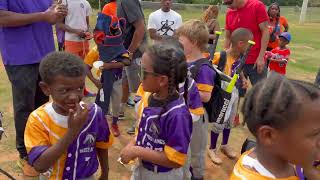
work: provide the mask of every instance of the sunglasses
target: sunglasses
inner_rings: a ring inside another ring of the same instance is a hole
[[[146,76],[149,75],[156,76],[160,76],[160,74],[154,72],[146,71],[145,68],[144,69],[141,65],[140,68],[139,76],[141,80],[145,80]]]

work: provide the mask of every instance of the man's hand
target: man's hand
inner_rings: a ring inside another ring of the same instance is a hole
[[[254,63],[254,68],[257,68],[257,71],[259,74],[263,72],[265,67],[265,63],[264,58],[263,56],[258,56],[258,57],[255,64]]]
[[[76,103],[76,110],[74,110],[70,109],[69,112],[68,126],[68,130],[73,136],[77,136],[80,131],[86,122],[88,117],[89,112],[88,107],[86,104],[81,105],[84,107],[81,107],[79,103]]]
[[[44,21],[45,21],[51,24],[54,24],[63,19],[67,16],[68,12],[68,10],[66,6],[61,4],[54,4],[50,7],[43,13],[44,17]]]

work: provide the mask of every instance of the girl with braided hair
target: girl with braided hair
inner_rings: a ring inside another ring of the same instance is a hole
[[[185,163],[187,159],[187,154],[191,136],[192,128],[192,118],[184,99],[179,94],[178,84],[186,81],[188,69],[183,51],[179,48],[169,44],[161,43],[157,43],[148,48],[142,57],[140,79],[141,77],[143,90],[151,93],[148,100],[148,106],[143,108],[141,119],[140,119],[136,138],[123,149],[120,156],[123,163],[127,163],[132,160],[138,158],[140,162],[138,167],[133,171],[132,179],[147,180],[145,179],[160,180],[164,179],[175,180],[183,180],[183,171],[182,167]]]
[[[312,164],[314,160],[320,158],[320,98],[320,90],[312,84],[296,80],[290,80],[276,73],[272,72],[268,78],[256,84],[248,93],[244,101],[242,109],[244,120],[247,124],[249,130],[257,138],[257,143],[256,147],[244,153],[240,158],[235,166],[232,174],[230,180],[240,180],[244,179],[253,180],[266,180],[270,179],[293,180],[298,180],[301,174],[296,171],[295,164],[304,167],[308,167]]]

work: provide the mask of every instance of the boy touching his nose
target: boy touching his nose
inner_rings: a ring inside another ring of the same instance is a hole
[[[28,152],[29,162],[36,170],[44,175],[49,179],[94,179],[94,174],[97,170],[100,162],[101,171],[101,175],[100,179],[108,179],[108,148],[112,143],[112,139],[107,122],[100,108],[95,104],[84,104],[81,100],[83,97],[83,91],[85,83],[86,68],[81,59],[74,55],[61,52],[55,52],[46,56],[40,63],[40,74],[43,80],[39,84],[42,90],[46,95],[51,96],[52,102],[46,103],[30,114],[26,127],[25,134],[25,144]]]

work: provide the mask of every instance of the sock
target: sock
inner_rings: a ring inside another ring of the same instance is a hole
[[[112,120],[112,125],[117,125],[118,119],[118,117],[113,117]]]
[[[219,135],[219,134],[212,131],[211,130],[210,136],[211,134],[211,140],[210,149],[216,149],[217,142]]]
[[[231,129],[226,129],[226,127],[223,131],[223,134],[222,145],[224,145],[228,144],[229,137],[230,135]]]

